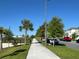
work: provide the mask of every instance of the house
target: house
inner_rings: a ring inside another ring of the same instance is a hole
[[[79,27],[75,27],[77,28],[71,28],[65,31],[65,35],[63,36],[67,36],[72,38],[72,34],[77,33],[75,34],[79,36]]]

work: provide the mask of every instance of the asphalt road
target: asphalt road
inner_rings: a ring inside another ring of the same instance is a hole
[[[68,47],[79,51],[79,43],[74,42],[76,41],[70,42],[60,41],[61,44],[64,44]]]

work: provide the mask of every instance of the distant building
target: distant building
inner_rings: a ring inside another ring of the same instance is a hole
[[[12,37],[16,38],[17,37],[22,38],[24,36],[20,35],[15,35]]]
[[[65,31],[65,35],[64,36],[72,37],[72,34],[77,33],[75,34],[79,36],[79,27],[75,28],[71,28]]]

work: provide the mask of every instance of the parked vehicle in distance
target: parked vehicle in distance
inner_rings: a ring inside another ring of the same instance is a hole
[[[68,37],[64,37],[64,41],[67,41],[69,42],[73,39],[69,37]]]
[[[79,43],[79,39],[75,41],[77,42],[75,43]]]
[[[55,44],[55,45],[59,44],[59,43],[58,39],[54,38],[47,38],[47,43],[49,44],[53,44],[51,45]]]
[[[79,37],[76,38],[76,43],[79,43]]]

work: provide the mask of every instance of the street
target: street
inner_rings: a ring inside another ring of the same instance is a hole
[[[79,51],[79,43],[73,42],[72,42],[60,41],[61,44],[64,44],[68,47]]]

